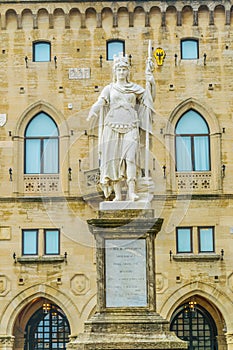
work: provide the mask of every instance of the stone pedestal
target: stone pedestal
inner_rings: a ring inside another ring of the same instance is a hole
[[[157,234],[161,228],[163,219],[154,218],[154,212],[150,209],[111,210],[111,204],[107,210],[100,211],[97,219],[88,220],[89,229],[95,237],[96,241],[97,293],[97,312],[91,319],[85,322],[85,331],[67,345],[67,349],[91,350],[142,349],[187,349],[187,343],[177,338],[174,333],[169,331],[169,322],[161,317],[156,311],[155,259],[154,242]]]

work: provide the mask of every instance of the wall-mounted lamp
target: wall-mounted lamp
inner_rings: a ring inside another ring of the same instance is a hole
[[[17,261],[17,257],[15,252],[14,251],[12,258],[13,257],[14,262],[16,265]]]
[[[222,178],[226,177],[225,176],[225,173],[226,167],[223,163],[222,168]]]
[[[102,67],[103,56],[101,55],[99,56],[100,64],[101,69]]]
[[[178,55],[176,54],[174,55],[175,61],[175,66],[177,66],[177,61]]]
[[[129,59],[129,65],[132,66],[132,55],[130,53],[128,57]]]
[[[9,168],[9,181],[12,181],[13,179],[12,172],[12,168]]]
[[[25,63],[27,69],[28,67],[28,58],[29,57],[25,56]]]
[[[221,249],[221,255],[220,260],[222,261],[224,257],[224,251],[225,250]]]
[[[172,260],[172,258],[173,254],[171,249],[169,252],[169,258],[171,262]]]
[[[54,60],[55,68],[57,68],[57,58],[58,57],[54,56]]]
[[[206,65],[206,61],[207,55],[205,52],[203,56],[203,61],[204,65]]]
[[[165,180],[166,177],[166,166],[164,164],[163,169],[163,176]]]
[[[79,170],[81,173],[81,166],[82,162],[80,158],[78,161],[79,165]]]
[[[67,257],[68,255],[66,251],[64,254],[64,259],[66,263],[67,261]]]
[[[12,132],[10,130],[8,133],[10,137],[12,136]]]
[[[68,171],[68,180],[71,181],[72,181],[72,170],[69,166]]]
[[[153,158],[153,170],[155,170],[155,158]]]

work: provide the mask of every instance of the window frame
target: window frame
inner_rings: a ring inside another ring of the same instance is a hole
[[[35,62],[51,62],[51,42],[46,40],[37,40],[32,43],[33,47],[32,49],[33,53],[33,57],[32,61]],[[49,59],[39,60],[36,59],[36,46],[40,45],[38,44],[46,44],[49,48]]]
[[[41,174],[45,175],[54,174],[59,174],[60,172],[60,149],[59,134],[59,130],[57,125],[53,118],[45,112],[41,111],[32,117],[28,123],[27,123],[24,134],[24,174],[27,175],[37,175]],[[49,118],[53,121],[57,129],[57,136],[26,136],[27,131],[28,127],[33,120],[35,118],[41,114],[42,113],[43,113]],[[27,140],[39,140],[40,156],[40,164],[39,162],[40,171],[38,172],[27,172],[27,144]],[[57,140],[57,171],[55,172],[45,172],[46,163],[45,162],[44,150],[46,147],[46,141],[48,141],[49,140]]]
[[[215,227],[213,226],[199,226],[198,229],[198,253],[202,253],[203,254],[208,253],[206,254],[211,253],[215,253]],[[212,243],[213,249],[211,250],[201,250],[201,230],[204,229],[212,229]]]
[[[123,52],[123,57],[125,54],[125,41],[120,39],[110,39],[112,40],[107,40],[106,45],[106,60],[109,61],[113,61],[113,57],[111,58],[109,58],[109,45],[112,43],[117,43],[115,42],[122,43],[123,47],[123,51],[119,51],[119,52]]]
[[[39,229],[33,229],[29,228],[27,229],[22,229],[22,256],[38,256],[39,240]],[[36,232],[36,246],[35,253],[25,253],[25,244],[24,246],[25,241],[25,237],[24,233],[27,231],[31,231]]]
[[[48,256],[49,255],[55,256],[60,255],[60,229],[56,228],[52,228],[48,229],[44,229],[44,236],[43,234],[44,240],[44,255]],[[57,248],[58,248],[56,253],[47,252],[47,246],[46,233],[49,232],[53,232],[51,231],[56,231],[58,233],[58,237]]]
[[[180,47],[181,59],[184,60],[195,60],[199,59],[199,40],[195,38],[182,38],[180,42]],[[183,45],[186,41],[187,44],[187,42],[191,42],[196,43],[196,53],[197,57],[190,57],[192,58],[183,57],[184,55],[184,50]]]
[[[193,253],[193,227],[189,226],[179,226],[181,227],[176,227],[176,250],[177,254],[189,254]],[[179,240],[178,238],[179,230],[185,230],[185,229],[187,230],[188,228],[189,232],[190,246],[190,250],[188,251],[182,251],[184,250],[180,251],[179,248]]]
[[[175,126],[175,168],[176,172],[207,172],[211,171],[211,152],[210,145],[211,147],[210,140],[210,133],[209,126],[204,117],[199,113],[193,109],[189,109],[184,113],[182,115],[178,120]],[[176,132],[178,124],[181,120],[189,111],[193,111],[199,115],[204,121],[205,122],[208,129],[208,134],[204,133],[188,134],[183,133],[181,134]],[[191,159],[190,158],[192,169],[190,170],[178,170],[177,167],[178,149],[177,144],[177,140],[178,138],[182,139],[182,137],[185,137],[190,139],[191,151],[190,155]],[[197,162],[197,160],[195,156],[195,137],[207,137],[208,139],[208,170],[196,170]]]

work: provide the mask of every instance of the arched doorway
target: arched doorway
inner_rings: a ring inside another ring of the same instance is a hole
[[[187,341],[189,345],[188,350],[218,350],[217,337],[217,329],[214,321],[212,317],[209,312],[196,302],[191,300],[177,308],[173,314],[171,322],[170,330],[175,332],[177,336],[183,340]]]
[[[35,297],[25,305],[17,315],[14,324],[13,331],[13,335],[15,339],[14,344],[14,350],[56,350],[61,349],[65,350],[71,333],[72,326],[70,323],[70,312],[68,316],[64,309],[54,301],[45,297]],[[61,300],[62,305],[64,305]]]
[[[70,328],[68,321],[65,315],[61,309],[56,305],[48,302],[44,302],[40,308],[32,315],[27,323],[25,330],[25,343],[24,350],[41,350],[64,349],[66,348],[66,344],[69,340]]]

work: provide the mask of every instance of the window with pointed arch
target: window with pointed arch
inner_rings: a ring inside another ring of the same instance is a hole
[[[208,125],[203,117],[196,111],[191,109],[182,115],[178,121],[175,128],[175,141],[176,163],[176,171],[180,172],[205,171],[210,171],[210,146],[209,129]]]
[[[56,124],[52,118],[44,112],[40,112],[31,119],[26,128],[25,133],[25,142],[24,173],[27,174],[57,174],[59,171],[59,132]]]

